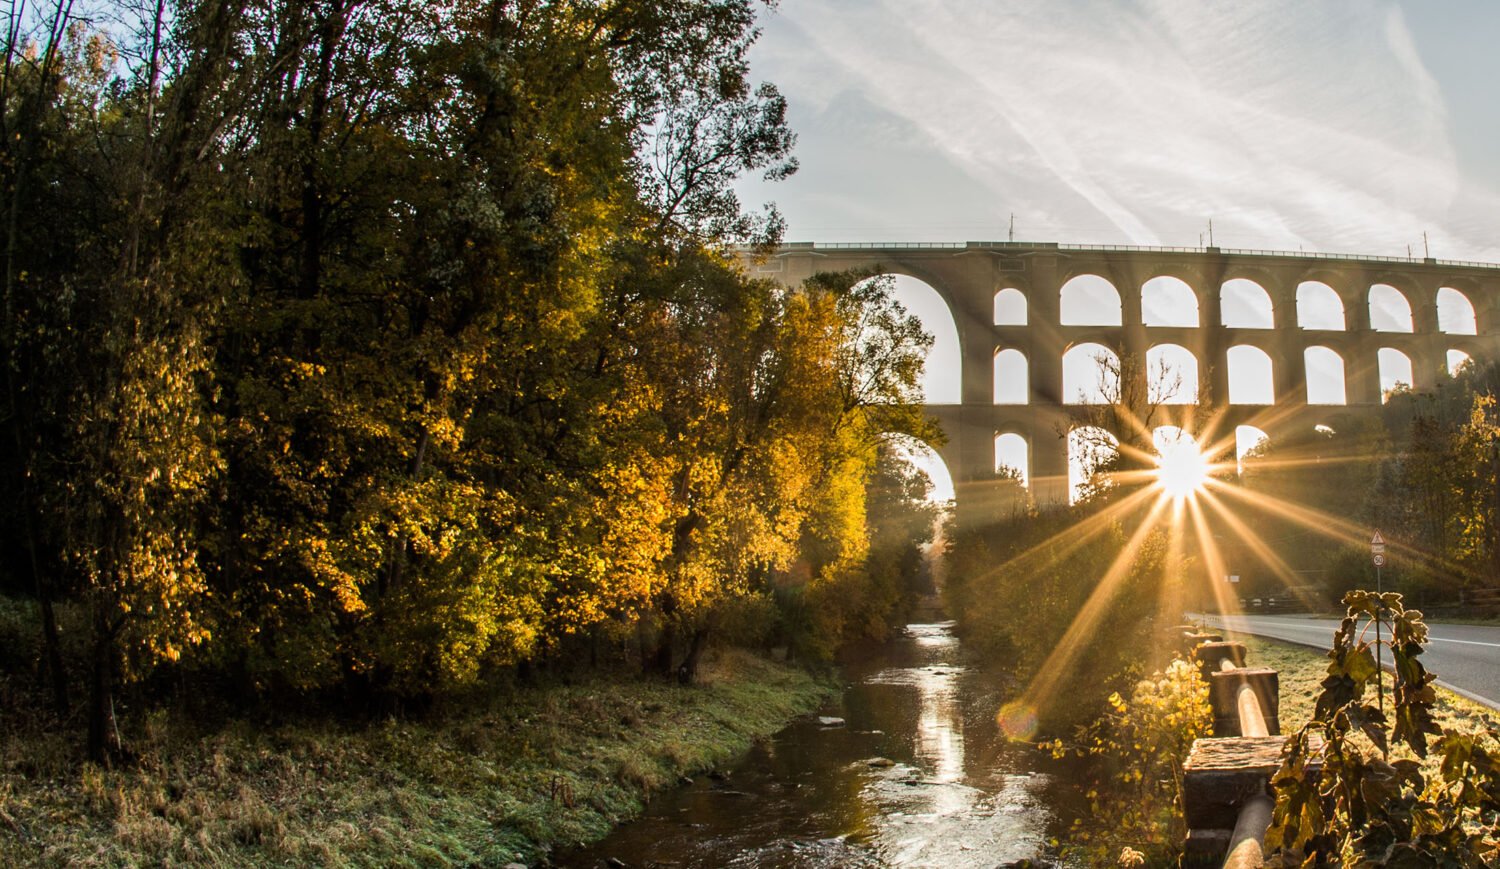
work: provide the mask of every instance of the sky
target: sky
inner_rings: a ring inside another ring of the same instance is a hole
[[[864,242],[1007,240],[1043,242],[1197,246],[1212,242],[1220,247],[1405,256],[1500,262],[1500,50],[1500,0],[784,0],[761,16],[762,35],[751,55],[752,77],[775,83],[787,98],[801,170],[775,185],[748,178],[738,190],[749,208],[773,200],[788,221],[787,241]],[[929,401],[957,401],[957,337],[938,334],[925,385]],[[898,296],[934,332],[952,331],[945,308],[929,287],[898,285]],[[1336,401],[1344,389],[1335,361],[1309,358],[1319,395]],[[938,497],[952,497],[947,475],[930,457],[922,462],[938,479]],[[1342,319],[1343,312],[1311,300],[1308,316]],[[1093,379],[1092,361],[1072,361],[1074,383]],[[1401,360],[1382,360],[1383,386],[1399,378]]]
[[[1492,0],[970,0],[786,0],[762,15],[762,37],[750,56],[753,77],[775,83],[787,97],[801,171],[781,184],[746,181],[740,191],[749,206],[773,200],[788,220],[787,241],[1004,241],[1014,214],[1016,240],[1190,246],[1206,241],[1210,219],[1218,246],[1389,255],[1422,254],[1424,231],[1435,258],[1500,261],[1500,102],[1493,90],[1500,78],[1500,4]]]

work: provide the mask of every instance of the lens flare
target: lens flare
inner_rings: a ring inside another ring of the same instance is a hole
[[[1202,490],[1208,478],[1209,462],[1190,439],[1183,438],[1159,446],[1157,483],[1168,496],[1179,501],[1189,498]]]
[[[1035,736],[1038,724],[1038,716],[1035,708],[1024,701],[1011,701],[1004,706],[997,715],[997,721],[1002,733],[1010,740],[1028,741]]]

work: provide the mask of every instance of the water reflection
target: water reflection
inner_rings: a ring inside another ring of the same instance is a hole
[[[1032,750],[1006,743],[998,734],[993,715],[1002,700],[990,680],[963,667],[951,623],[908,625],[907,637],[862,670],[849,671],[854,680],[837,703],[821,713],[846,719],[845,727],[822,726],[812,717],[790,726],[720,779],[705,778],[655,801],[641,820],[621,828],[595,847],[563,857],[561,865],[591,867],[610,857],[632,866],[874,867],[879,866],[987,867],[1044,854],[1059,789],[1035,767],[1044,761]]]
[[[908,626],[918,658],[912,665],[885,669],[866,680],[869,685],[893,685],[914,689],[918,713],[912,740],[913,765],[893,767],[870,781],[864,796],[880,808],[874,837],[877,851],[890,866],[941,866],[992,865],[999,861],[1035,856],[1045,838],[1046,813],[1024,811],[1035,802],[1031,792],[1037,778],[975,768],[976,782],[968,781],[961,685],[965,670],[957,664],[958,644],[950,622]]]

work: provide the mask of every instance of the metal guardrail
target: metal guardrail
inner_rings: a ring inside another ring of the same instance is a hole
[[[1500,588],[1478,588],[1476,589],[1465,589],[1461,591],[1460,601],[1463,605],[1486,609],[1493,609],[1500,608]]]
[[[876,249],[923,250],[927,249],[960,250],[967,248],[968,243],[930,242],[915,242],[885,243],[873,242],[871,243],[791,243],[782,245],[783,249],[797,250],[801,249],[816,250],[857,250]]]
[[[1434,264],[1445,266],[1481,268],[1489,269],[1500,268],[1500,264],[1489,263],[1476,261],[1455,260],[1443,259],[1436,259]]]
[[[1207,247],[1085,244],[999,241],[972,241],[968,242],[796,242],[783,244],[782,249],[788,252],[800,250],[941,250],[990,249],[1123,252],[1211,254],[1241,256],[1403,264],[1408,265],[1431,265],[1463,268],[1500,269],[1500,263],[1460,260],[1309,251]]]

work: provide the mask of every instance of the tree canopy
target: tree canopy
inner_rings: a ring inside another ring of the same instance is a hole
[[[756,35],[752,0],[493,2],[159,0],[94,22],[66,1],[11,12],[0,92],[0,178],[7,200],[3,322],[6,404],[4,545],[17,556],[0,584],[43,601],[49,650],[59,648],[53,602],[76,603],[89,611],[91,748],[97,758],[112,752],[111,692],[163,664],[231,674],[261,694],[337,690],[358,698],[423,695],[555,653],[579,635],[635,631],[646,659],[689,678],[717,612],[730,602],[828,586],[871,589],[861,607],[824,605],[797,641],[812,651],[889,621],[905,599],[871,563],[871,525],[931,526],[918,489],[881,451],[884,432],[935,436],[915,408],[926,337],[878,279],[842,273],[790,289],[748,276],[740,260],[779,239],[780,216],[744,210],[732,185],[747,172],[782,179],[796,170],[784,101],[772,85],[751,82],[745,56]],[[60,658],[49,656],[56,705],[70,704]],[[871,516],[868,486],[886,514]]]

